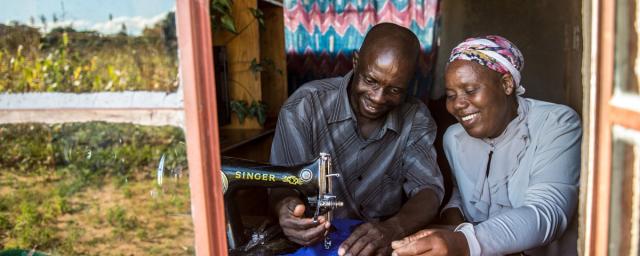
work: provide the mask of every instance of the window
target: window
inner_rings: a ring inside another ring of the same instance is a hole
[[[0,250],[14,249],[37,250],[52,255],[148,254],[159,255],[192,255],[196,252],[190,189],[191,172],[188,164],[182,89],[178,73],[178,42],[176,26],[176,2],[172,0],[67,1],[63,0],[34,0],[3,3],[0,15],[0,142]]]
[[[634,0],[618,0],[616,1],[592,1],[594,12],[591,17],[597,17],[597,25],[592,32],[597,40],[592,43],[592,47],[597,47],[595,53],[597,60],[593,65],[597,68],[593,85],[596,89],[595,100],[590,103],[595,108],[595,143],[591,146],[595,156],[592,162],[595,168],[589,179],[586,216],[587,220],[584,235],[587,244],[585,254],[602,255],[638,255],[640,220],[639,222],[640,196],[640,176],[638,160],[640,156],[638,147],[640,140],[640,103],[638,80],[640,73],[640,59],[638,55],[638,35],[640,35],[638,24],[639,4]]]

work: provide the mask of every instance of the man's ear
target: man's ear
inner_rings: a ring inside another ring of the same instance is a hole
[[[352,59],[353,65],[353,67],[354,73],[357,69],[359,56],[359,52],[356,50],[354,50],[353,53]]]
[[[506,95],[512,95],[515,91],[515,85],[513,77],[512,78],[511,74],[503,74],[501,77],[500,82],[504,92],[505,92]]]

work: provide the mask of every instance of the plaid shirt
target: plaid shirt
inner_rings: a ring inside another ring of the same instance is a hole
[[[436,155],[433,144],[436,134],[436,126],[426,106],[413,97],[407,97],[406,102],[391,111],[387,116],[384,125],[367,140],[359,135],[356,119],[350,106],[347,90],[352,72],[343,77],[331,78],[309,82],[297,90],[285,103],[280,112],[271,152],[271,163],[277,165],[292,166],[312,161],[322,152],[329,153],[332,158],[333,173],[341,173],[341,178],[336,180],[333,193],[341,200],[345,202],[345,206],[334,211],[336,218],[353,218],[368,221],[383,220],[396,214],[407,199],[423,189],[432,189],[441,201],[444,193],[442,177],[436,162]]]

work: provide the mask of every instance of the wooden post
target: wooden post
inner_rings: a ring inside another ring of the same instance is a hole
[[[227,255],[227,249],[224,214],[224,207],[220,171],[219,132],[218,134],[214,72],[209,11],[209,0],[177,0],[177,17],[181,80],[184,90],[184,100],[186,137],[190,179],[192,214],[195,236],[195,249],[197,255],[211,255],[222,256]]]

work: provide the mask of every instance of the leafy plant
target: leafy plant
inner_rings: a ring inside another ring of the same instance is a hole
[[[249,68],[252,73],[255,76],[253,77],[257,77],[257,76],[260,72],[264,71],[265,68],[264,68],[263,64],[259,63],[258,62],[255,58],[253,59],[252,60]]]
[[[184,141],[184,134],[179,127],[157,127],[139,126],[128,124],[113,124],[102,122],[93,122],[89,123],[70,123],[50,125],[38,124],[0,124],[0,151],[5,153],[0,154],[0,165],[3,171],[8,171],[25,176],[38,175],[48,173],[56,169],[63,172],[67,172],[85,182],[91,180],[99,181],[106,175],[113,177],[127,177],[132,172],[147,168],[155,168],[157,161],[157,156],[163,152],[167,152],[166,167],[170,170],[187,166],[186,153]],[[82,187],[82,182],[78,184],[70,183],[61,190],[61,195],[72,193]]]
[[[230,101],[230,106],[232,111],[235,112],[238,117],[240,123],[244,123],[245,118],[249,115],[249,108],[246,102],[247,101],[243,101],[234,100]]]
[[[43,246],[49,246],[57,241],[53,240],[54,230],[50,227],[46,226],[46,224],[49,220],[44,218],[43,214],[38,211],[38,203],[33,200],[21,202],[18,207],[20,212],[17,216],[15,222],[14,229],[9,231],[9,238],[6,245],[7,248],[30,248],[34,245]]]
[[[176,46],[174,14],[170,12],[162,21],[144,30],[142,36],[130,36],[125,34],[113,35],[104,35],[90,31],[77,31],[70,27],[57,28],[42,36],[37,28],[24,25],[3,26],[3,35],[0,41],[0,92],[20,92],[43,91],[70,92],[146,90],[165,91],[174,91],[178,88]]]
[[[210,8],[211,24],[214,29],[224,29],[228,31],[236,34],[238,33],[233,20],[233,16],[231,15],[232,9],[232,0],[211,0],[210,4]]]
[[[252,101],[250,105],[245,100],[238,101],[240,100],[232,100],[230,103],[231,109],[238,117],[240,123],[244,123],[245,118],[250,116],[256,118],[260,125],[264,125],[266,118],[266,114],[267,106],[264,102],[260,101]]]
[[[253,8],[249,8],[250,11],[256,20],[258,20],[259,23],[261,28],[264,28],[265,23],[264,22],[264,13],[259,9]]]
[[[266,119],[266,115],[267,105],[261,101],[253,101],[249,109],[249,113],[257,118],[258,122],[262,125],[265,123]]]

